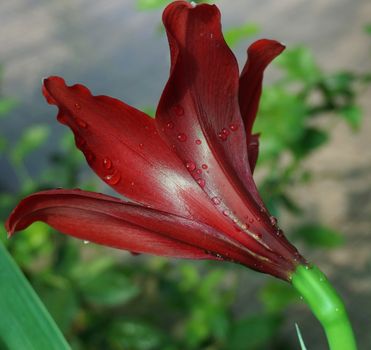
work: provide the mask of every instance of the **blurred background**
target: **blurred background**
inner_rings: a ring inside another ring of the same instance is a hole
[[[371,121],[369,117],[371,108],[371,3],[367,0],[283,0],[279,1],[237,0],[214,1],[221,8],[224,33],[242,66],[247,46],[254,40],[263,37],[274,38],[285,43],[288,49],[267,69],[263,96],[255,131],[261,132],[261,151],[256,177],[261,192],[272,214],[279,217],[280,226],[309,260],[315,262],[326,273],[345,300],[361,350],[371,348],[371,294]],[[10,241],[6,240],[5,229],[0,225],[0,238],[24,272],[74,349],[127,349],[132,350],[171,349],[274,349],[299,349],[294,324],[298,322],[308,349],[326,349],[326,341],[321,327],[288,284],[228,263],[169,260],[155,257],[139,256],[82,242],[56,233],[45,225],[37,223]],[[55,120],[56,108],[46,104],[40,90],[42,76],[62,75],[69,84],[84,83],[93,93],[113,96],[152,114],[168,77],[169,61],[167,42],[160,22],[162,9],[170,1],[158,0],[11,0],[1,0],[0,5],[0,181],[0,219],[2,223],[20,198],[37,190],[60,187],[110,192],[104,183],[95,177],[74,145],[72,134]]]

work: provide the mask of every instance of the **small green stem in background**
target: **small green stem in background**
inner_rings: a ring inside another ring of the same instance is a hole
[[[292,284],[306,302],[323,327],[328,340],[330,350],[356,350],[357,348],[352,328],[347,315],[343,302],[324,274],[315,266],[306,266],[300,265],[296,270],[292,276]]]

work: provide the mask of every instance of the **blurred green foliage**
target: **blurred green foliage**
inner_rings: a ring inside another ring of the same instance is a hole
[[[36,223],[10,241],[5,241],[4,227],[0,226],[0,236],[32,284],[74,349],[93,350],[97,349],[164,350],[187,349],[225,349],[229,350],[248,349],[254,350],[267,349],[278,350],[291,348],[279,332],[285,321],[285,309],[299,300],[298,296],[285,282],[268,280],[258,293],[260,312],[242,317],[233,310],[241,268],[228,263],[175,261],[154,257],[130,257],[128,253],[120,252],[81,242],[56,233],[47,225]],[[281,75],[274,83],[265,87],[255,128],[261,134],[258,170],[265,174],[260,184],[260,190],[272,214],[279,216],[283,209],[300,218],[303,211],[300,203],[290,196],[291,186],[304,186],[311,178],[311,170],[303,168],[303,162],[331,139],[331,128],[319,121],[328,118],[345,122],[355,131],[361,126],[362,112],[357,102],[359,87],[369,82],[370,74],[359,74],[349,71],[324,72],[317,64],[311,52],[305,46],[287,49],[275,63]],[[19,180],[19,192],[11,193],[0,186],[0,213],[2,222],[19,200],[26,195],[41,189],[60,187],[71,188],[82,187],[89,190],[99,190],[98,181],[80,177],[84,164],[83,156],[76,150],[71,133],[62,138],[57,152],[50,154],[48,167],[36,178],[28,174],[26,162],[39,148],[44,146],[50,131],[44,124],[26,128],[15,146],[11,147],[5,135],[0,135],[0,156],[6,158]],[[288,236],[309,246],[327,249],[338,247],[344,241],[339,232],[315,222],[302,222],[301,226],[292,229]],[[226,37],[231,46],[235,46],[259,30],[253,23],[226,29]],[[15,104],[14,100],[0,96],[0,117],[7,118]],[[137,0],[138,8],[145,10],[162,7],[166,0]],[[255,299],[245,303],[258,303]]]

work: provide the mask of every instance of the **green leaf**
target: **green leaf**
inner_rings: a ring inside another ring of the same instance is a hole
[[[0,99],[0,117],[6,116],[17,104],[16,100],[9,98],[2,98],[4,99]]]
[[[340,112],[340,116],[345,119],[345,120],[348,124],[354,131],[358,130],[361,124],[362,118],[362,111],[360,107],[355,105],[351,105],[351,106],[344,107]]]
[[[11,153],[12,160],[17,164],[21,164],[23,160],[28,154],[36,149],[44,143],[47,138],[49,134],[49,127],[45,125],[35,125],[37,126],[32,126],[26,129],[22,136],[15,147],[13,149]]]
[[[38,297],[1,243],[0,244],[0,308],[1,312],[0,323],[0,345],[4,344],[6,349],[24,349],[31,350],[50,349],[61,350],[70,348],[52,319]]]
[[[310,127],[305,129],[299,140],[293,145],[292,151],[297,158],[302,158],[306,156],[324,144],[328,141],[328,136],[327,132],[318,129],[316,128]]]
[[[298,338],[299,338],[299,343],[301,347],[301,350],[307,350],[307,348],[306,347],[300,331],[299,327],[297,323],[295,323],[295,326]]]
[[[43,277],[43,281],[36,283],[35,287],[41,295],[46,306],[60,328],[63,332],[67,332],[70,328],[73,321],[78,313],[78,299],[76,291],[69,281],[61,277],[57,277],[52,275],[50,275]]]
[[[339,232],[327,227],[321,225],[313,224],[308,224],[300,227],[295,230],[293,234],[293,238],[302,240],[306,243],[311,246],[329,248],[337,247],[344,244],[344,239]]]
[[[286,50],[278,57],[274,60],[281,68],[285,70],[289,79],[296,80],[301,82],[312,83],[318,80],[321,76],[321,72],[315,61],[312,52],[306,47],[300,46],[295,48]]]
[[[292,148],[294,144],[300,140],[304,131],[304,125],[307,114],[306,106],[302,100],[288,91],[284,88],[280,86],[272,86],[266,88],[263,92],[258,116],[254,125],[254,132],[261,132],[260,143],[260,152],[259,161],[262,162],[269,160],[276,160],[279,155],[284,151]]]
[[[115,322],[108,335],[108,340],[110,344],[110,349],[116,350],[123,349],[150,350],[161,349],[162,339],[163,341],[163,335],[156,329],[142,322],[138,321],[129,321],[123,320],[118,322]]]
[[[259,294],[259,298],[265,308],[267,312],[278,312],[284,310],[287,306],[300,300],[299,296],[295,289],[291,285],[284,282],[277,282],[275,281],[267,283],[260,291]]]
[[[84,297],[88,302],[98,306],[104,306],[108,307],[120,305],[127,303],[139,294],[139,289],[123,272],[116,269],[107,261],[101,258],[101,261],[93,261],[88,268],[86,265],[82,266],[82,274],[78,275],[78,280],[77,282]]]
[[[230,47],[235,47],[240,41],[255,35],[259,33],[260,29],[258,25],[251,23],[247,23],[240,26],[233,27],[228,29],[224,31],[224,36],[225,40]]]
[[[267,346],[267,345],[277,333],[281,323],[281,319],[278,315],[272,314],[261,314],[259,315],[251,316],[241,320],[236,323],[233,328],[230,336],[227,348],[229,350],[254,350],[258,348],[262,348],[266,349],[271,347]]]

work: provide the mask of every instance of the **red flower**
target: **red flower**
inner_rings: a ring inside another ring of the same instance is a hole
[[[9,217],[6,227],[10,235],[39,220],[64,233],[89,241],[134,252],[185,258],[223,260],[232,261],[283,279],[289,279],[297,264],[305,262],[294,247],[288,242],[272,217],[268,213],[258,193],[252,176],[258,153],[258,136],[251,133],[258,106],[264,69],[285,47],[274,40],[259,40],[248,48],[248,60],[240,76],[236,60],[222,37],[219,10],[214,6],[204,4],[194,7],[184,1],[177,1],[167,7],[163,15],[171,52],[170,76],[159,103],[155,119],[116,99],[105,96],[93,96],[87,88],[81,85],[67,86],[62,78],[52,77],[44,80],[43,92],[48,102],[59,107],[58,120],[70,127],[74,134],[77,146],[84,154],[91,168],[116,191],[132,201],[119,199],[106,195],[78,190],[51,190],[36,193],[22,200]]]

